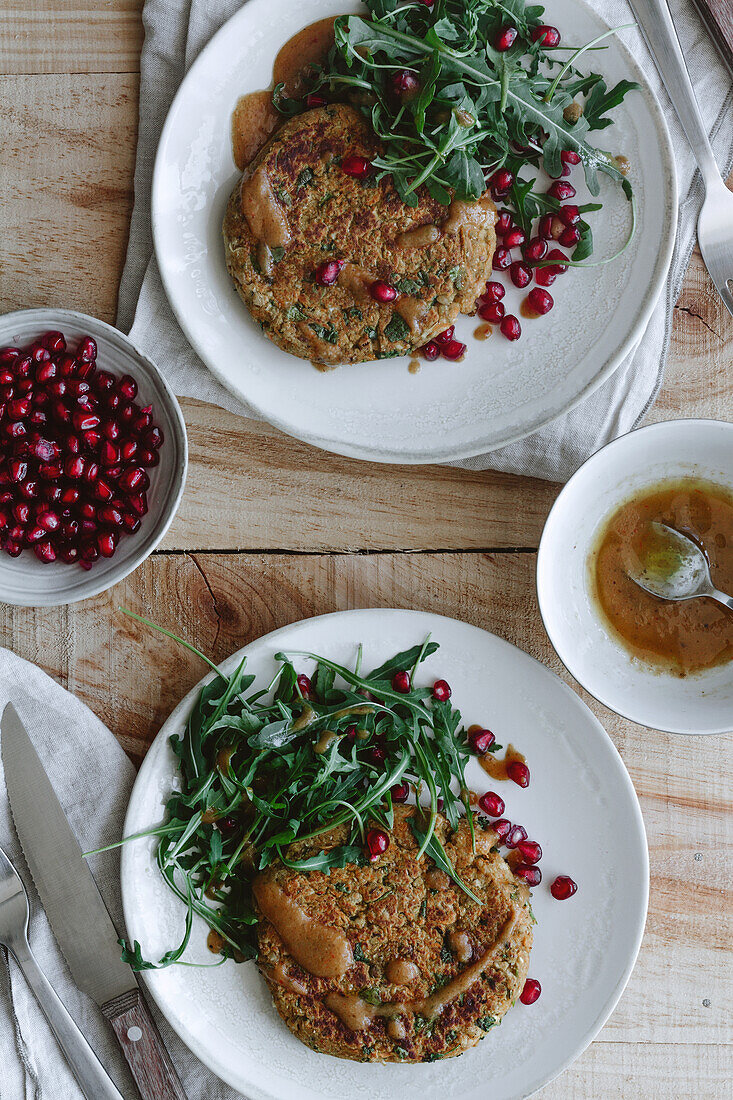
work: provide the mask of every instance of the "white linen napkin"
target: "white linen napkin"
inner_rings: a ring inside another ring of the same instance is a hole
[[[257,415],[218,383],[187,342],[168,304],[153,252],[150,224],[150,189],[155,152],[167,110],[185,72],[216,30],[241,6],[241,0],[146,0],[143,12],[145,40],[141,58],[140,113],[134,205],[127,256],[120,289],[117,325],[160,365],[177,394],[212,402],[247,417]],[[610,379],[572,411],[518,443],[455,464],[468,469],[495,469],[565,481],[590,454],[613,438],[636,427],[651,406],[661,385],[670,336],[672,308],[679,294],[693,245],[702,189],[691,151],[639,31],[621,32],[661,103],[671,134],[677,164],[680,199],[679,231],[668,279],[644,335]],[[690,0],[670,0],[697,99],[721,170],[726,177],[733,164],[733,90],[728,72],[713,47]],[[613,27],[634,21],[626,0],[591,0],[591,6]]]
[[[114,736],[86,706],[37,668],[5,649],[0,649],[0,710],[12,700],[27,729],[84,852],[119,840],[135,771]],[[39,1008],[15,962],[0,947],[0,1097],[4,1100],[83,1100],[82,1095]],[[111,1029],[96,1004],[76,988],[41,907],[12,824],[2,764],[0,760],[0,843],[26,885],[31,901],[30,944],[42,969],[126,1100],[140,1100]],[[147,998],[180,1077],[189,1100],[235,1100],[240,1096],[208,1071],[180,1041]],[[117,930],[124,933],[119,876],[119,850],[90,858],[90,867]]]

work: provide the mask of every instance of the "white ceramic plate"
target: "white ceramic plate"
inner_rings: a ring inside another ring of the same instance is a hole
[[[126,335],[106,323],[77,311],[45,308],[37,308],[0,315],[0,346],[25,346],[48,330],[62,331],[73,349],[82,335],[91,335],[98,345],[98,366],[119,375],[127,373],[139,383],[139,405],[153,404],[154,419],[164,434],[159,465],[149,470],[150,487],[147,493],[149,509],[136,533],[122,537],[113,558],[97,558],[91,570],[86,571],[77,565],[58,561],[44,566],[29,549],[16,558],[0,552],[0,601],[25,606],[53,606],[67,604],[91,597],[116,584],[134,570],[153,552],[165,535],[179,506],[185,484],[188,458],[186,428],[178,402],[167,382],[150,359],[138,350]]]
[[[319,374],[305,361],[284,353],[262,334],[233,288],[225,266],[221,230],[224,208],[238,176],[231,154],[230,119],[239,95],[270,86],[273,60],[280,46],[298,29],[326,15],[361,10],[345,0],[248,0],[203,50],[185,78],[171,108],[158,148],[153,185],[152,212],[156,254],[166,292],[185,335],[217,378],[267,420],[290,435],[335,452],[373,461],[419,463],[453,460],[481,453],[525,436],[572,407],[609,376],[643,331],[666,276],[676,230],[677,194],[669,136],[659,108],[630,52],[617,38],[608,39],[608,49],[593,56],[593,64],[610,82],[627,77],[643,85],[617,112],[617,123],[594,137],[604,149],[623,153],[630,159],[639,212],[637,237],[624,256],[609,265],[564,273],[553,286],[556,308],[539,322],[524,322],[521,341],[511,344],[496,331],[488,344],[472,339],[477,320],[463,318],[456,334],[470,346],[464,363],[424,362],[418,375],[408,373],[406,358],[383,360]],[[628,235],[629,206],[615,183],[602,183],[603,212],[592,217],[597,259],[614,254]],[[546,15],[574,45],[590,40],[608,27],[582,0],[555,0]],[[505,301],[507,312],[517,313],[524,294],[510,286]],[[573,172],[581,203],[590,197]]]
[[[733,728],[733,662],[680,678],[659,671],[632,657],[606,628],[591,596],[588,560],[603,524],[622,503],[637,493],[665,481],[688,477],[704,479],[733,491],[733,423],[689,419],[654,424],[622,436],[596,453],[575,473],[556,500],[545,524],[538,555],[537,584],[540,609],[551,642],[571,674],[597,699],[621,715],[643,725],[673,733],[708,734],[727,732]]]
[[[358,642],[364,643],[364,669],[432,635],[442,648],[421,667],[420,682],[446,677],[465,722],[490,725],[502,745],[511,740],[526,753],[533,780],[525,791],[508,782],[498,783],[510,820],[522,823],[543,846],[543,884],[532,893],[537,924],[529,974],[540,980],[544,992],[534,1006],[515,1005],[495,1032],[462,1058],[413,1066],[360,1064],[316,1054],[295,1039],[280,1020],[254,964],[229,964],[213,969],[172,968],[143,975],[159,1007],[185,1042],[212,1070],[251,1100],[356,1100],[398,1095],[405,1100],[484,1100],[489,1079],[491,1100],[513,1100],[531,1094],[570,1064],[592,1040],[617,1003],[634,965],[644,927],[648,892],[648,853],[640,808],[626,769],[607,734],[582,701],[552,673],[517,648],[478,628],[435,615],[401,610],[357,610],[305,620],[277,631],[247,646],[248,670],[267,682],[275,668],[273,657],[279,650],[306,649],[348,664],[354,660]],[[169,893],[154,864],[152,840],[135,840],[123,849],[122,886],[127,935],[141,942],[145,956],[156,958],[180,939],[184,921],[183,906]],[[200,685],[179,704],[161,730],[143,764],[132,795],[125,824],[126,836],[158,823],[176,771],[168,737],[181,732]],[[548,887],[558,873],[569,873],[580,886],[574,899],[554,902]],[[204,924],[197,922],[186,958],[210,963]],[[469,785],[482,792],[488,788],[485,773],[473,762],[468,771]],[[221,667],[230,672],[242,656],[235,653]],[[306,672],[310,664],[300,658],[298,667]]]

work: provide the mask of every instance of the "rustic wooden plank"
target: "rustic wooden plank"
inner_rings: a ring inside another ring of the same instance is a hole
[[[75,0],[48,0],[34,5],[28,0],[9,0],[0,7],[0,74],[134,73],[139,71],[139,58],[143,35],[141,18],[142,0],[86,0],[82,5]]]
[[[3,182],[3,200],[0,206],[0,311],[43,305],[76,308],[111,321],[114,317],[119,276],[124,258],[131,207],[137,115],[137,78],[131,75],[109,76],[0,76],[0,126],[4,138],[0,146],[0,176]]]
[[[40,611],[0,608],[1,635],[14,651],[41,665],[87,703],[106,722],[135,759],[139,759],[172,707],[206,670],[189,652],[116,612],[120,603],[181,634],[218,660],[259,635],[302,617],[353,607],[374,606],[412,607],[450,615],[489,629],[526,649],[569,681],[542,630],[533,590],[534,553],[469,554],[259,555],[205,554],[158,554],[110,592],[71,608]],[[639,792],[650,842],[652,878],[650,915],[639,962],[622,1001],[603,1033],[603,1041],[697,1043],[729,1040],[730,969],[722,961],[728,945],[721,914],[725,909],[724,851],[730,839],[730,753],[733,737],[696,739],[693,751],[688,739],[641,730],[589,700],[621,751]],[[619,1095],[596,1088],[593,1096]]]
[[[680,1100],[704,1096],[706,1100],[730,1100],[730,1049],[723,1046],[635,1043],[606,1043],[597,1041],[563,1074],[539,1093],[543,1100],[589,1100],[596,1097],[600,1100]]]

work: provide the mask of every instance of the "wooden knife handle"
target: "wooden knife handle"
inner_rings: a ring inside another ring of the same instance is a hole
[[[187,1100],[182,1085],[154,1021],[139,989],[134,989],[104,1004],[102,1010],[112,1026],[143,1100]]]

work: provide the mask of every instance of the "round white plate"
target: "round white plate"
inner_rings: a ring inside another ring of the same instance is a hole
[[[529,973],[541,981],[543,993],[534,1006],[515,1005],[495,1031],[462,1058],[412,1066],[360,1064],[316,1054],[293,1037],[278,1016],[255,965],[227,963],[214,969],[172,968],[142,974],[154,999],[183,1040],[215,1073],[252,1100],[360,1100],[399,1095],[404,1100],[484,1100],[489,1079],[491,1100],[514,1100],[529,1095],[567,1067],[592,1040],[616,1004],[634,966],[644,927],[648,894],[648,852],[640,808],[627,771],[609,737],[583,702],[551,672],[514,646],[475,627],[437,615],[401,610],[357,610],[301,621],[261,638],[225,661],[221,668],[230,672],[246,652],[249,672],[268,683],[278,650],[308,649],[349,665],[361,641],[366,669],[431,635],[442,648],[421,667],[419,682],[430,684],[439,676],[447,678],[465,723],[488,724],[502,745],[511,740],[526,754],[533,780],[525,791],[508,782],[491,784],[477,763],[469,764],[469,785],[480,791],[496,786],[506,801],[506,815],[543,844],[543,883],[532,893],[537,923]],[[156,958],[181,939],[185,909],[168,890],[154,865],[154,841],[142,838],[123,847],[122,887],[127,936],[140,941],[146,958]],[[159,822],[176,772],[168,737],[181,732],[200,685],[184,698],[164,725],[146,757],[133,790],[125,824],[125,836]],[[548,887],[558,873],[568,873],[578,882],[578,893],[566,903],[553,900]],[[186,959],[211,963],[204,924],[197,919]],[[308,672],[309,662],[298,658],[296,667]]]
[[[637,237],[624,255],[609,265],[565,272],[552,287],[556,308],[540,321],[524,322],[521,341],[510,343],[497,331],[487,344],[472,339],[477,319],[462,318],[456,334],[470,347],[464,363],[424,362],[418,375],[408,373],[406,358],[381,360],[320,374],[307,362],[283,352],[264,336],[235,292],[225,267],[221,228],[225,205],[239,175],[232,159],[230,129],[232,111],[240,94],[270,86],[274,57],[285,40],[302,27],[326,15],[365,9],[343,0],[249,0],[208,44],[191,68],[173,102],[159,143],[153,183],[152,214],[156,253],[165,289],[184,334],[217,378],[269,422],[291,435],[331,451],[371,461],[417,463],[453,460],[482,453],[525,436],[574,406],[612,373],[644,329],[666,276],[676,230],[677,194],[669,136],[657,102],[627,48],[616,38],[607,39],[608,49],[588,56],[610,85],[623,77],[640,82],[644,90],[629,94],[612,127],[590,136],[604,149],[624,153],[630,159],[639,212]],[[617,184],[601,180],[602,211],[591,217],[596,248],[593,260],[613,255],[627,238],[630,207]],[[582,44],[609,28],[582,0],[555,0],[547,15],[572,44]],[[505,300],[507,313],[516,313],[525,294],[509,286]],[[576,170],[572,175],[582,203],[591,199]]]
[[[670,733],[709,734],[728,732],[733,728],[733,663],[729,662],[682,677],[667,674],[631,655],[607,626],[593,598],[589,560],[603,525],[625,501],[664,482],[690,477],[711,482],[733,492],[733,423],[687,418],[653,424],[624,435],[595,453],[573,476],[557,498],[545,524],[538,553],[537,570],[538,599],[544,625],[557,654],[577,681],[604,705],[635,722]]]

